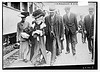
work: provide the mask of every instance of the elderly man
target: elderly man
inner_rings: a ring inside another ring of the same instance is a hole
[[[56,57],[56,50],[57,48],[56,48],[58,45],[58,49],[60,55],[61,51],[61,45],[60,40],[61,36],[60,38],[61,32],[60,31],[60,27],[62,23],[62,17],[56,14],[55,8],[54,7],[50,8],[52,7],[49,8],[50,15],[45,18],[45,22],[47,27],[46,28],[46,47],[49,52],[50,50],[52,54],[51,55],[51,64],[52,66],[54,62]],[[56,46],[56,45],[57,45],[57,46]]]
[[[29,61],[30,60],[29,56],[30,58],[29,53],[30,55],[29,48],[29,44],[28,40],[29,36],[28,34],[24,32],[25,29],[31,25],[26,21],[25,22],[26,17],[30,14],[27,12],[21,12],[21,14],[19,15],[22,19],[17,25],[17,41],[20,42],[20,47],[19,54],[19,58],[23,60],[25,62]]]
[[[93,15],[94,11],[94,8],[90,7],[89,9],[89,13],[86,17],[85,15],[84,21],[85,29],[87,31],[85,31],[88,43],[88,46],[90,54],[92,53],[92,61],[93,59],[93,47],[94,33],[94,13]]]
[[[66,43],[67,45],[66,50],[66,54],[70,53],[69,44],[69,38],[70,38],[72,50],[73,55],[77,54],[76,53],[75,46],[77,40],[76,35],[78,28],[77,23],[77,19],[75,15],[76,14],[74,14],[70,12],[70,7],[65,7],[65,11],[66,13],[63,17],[63,21],[65,25],[65,29]]]

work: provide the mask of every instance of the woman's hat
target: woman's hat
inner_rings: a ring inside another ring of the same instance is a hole
[[[38,18],[42,16],[45,16],[45,11],[44,13],[41,9],[37,9],[39,10],[34,11],[32,15],[34,18]]]

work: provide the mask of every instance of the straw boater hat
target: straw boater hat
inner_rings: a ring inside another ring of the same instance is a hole
[[[41,16],[45,16],[45,14],[41,9],[37,9],[39,10],[34,11],[32,15],[35,19],[41,17]]]
[[[65,9],[66,10],[70,10],[72,8],[70,6],[66,6]]]
[[[89,7],[89,11],[94,11],[94,8],[93,7]]]
[[[19,15],[19,17],[25,17],[29,16],[29,12],[21,12]]]
[[[56,10],[55,6],[51,6],[50,8],[49,6],[49,12],[55,12]]]
[[[55,8],[49,8],[49,12],[54,12],[55,10]]]

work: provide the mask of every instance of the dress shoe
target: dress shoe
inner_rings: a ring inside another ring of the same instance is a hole
[[[92,54],[92,52],[89,52],[89,54]]]
[[[54,62],[52,62],[51,61],[50,66],[53,66]]]
[[[93,59],[91,59],[91,62],[93,62]]]
[[[68,51],[64,54],[69,54],[71,52],[69,51]]]
[[[23,61],[26,63],[29,61],[25,59]]]
[[[77,55],[75,54],[77,53],[73,53],[73,56]]]

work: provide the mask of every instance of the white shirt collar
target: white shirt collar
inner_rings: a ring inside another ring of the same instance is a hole
[[[70,16],[70,12],[67,14],[69,19]]]
[[[51,18],[53,19],[55,15],[55,13]]]
[[[70,17],[70,12],[68,14]]]
[[[92,16],[93,15],[89,14],[90,18],[92,18]]]

